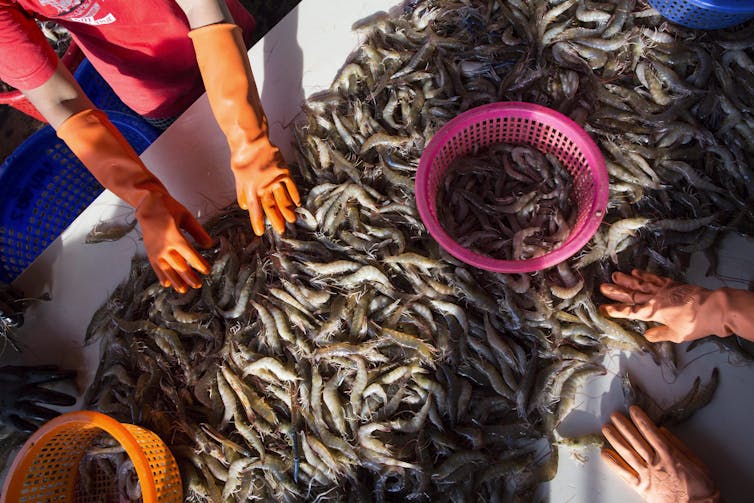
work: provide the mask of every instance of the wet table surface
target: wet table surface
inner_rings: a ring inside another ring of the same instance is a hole
[[[137,230],[117,242],[87,245],[83,238],[99,220],[130,219],[134,211],[107,190],[13,283],[30,297],[50,293],[52,301],[36,303],[27,310],[25,325],[17,332],[24,352],[19,356],[6,347],[1,355],[4,362],[31,364],[54,364],[79,370],[78,389],[85,390],[99,363],[98,345],[83,347],[83,334],[94,312],[127,276],[132,255],[143,251]],[[558,427],[562,435],[579,435],[596,431],[612,412],[623,408],[619,377],[627,370],[665,404],[686,393],[697,374],[706,382],[714,366],[720,368],[720,386],[711,403],[674,431],[710,466],[727,502],[750,501],[754,480],[749,476],[754,465],[754,437],[748,431],[754,418],[754,368],[734,360],[709,343],[687,354],[683,345],[677,351],[683,357],[677,377],[667,367],[658,367],[646,357],[614,352],[606,357],[607,374],[589,382],[577,395],[578,408]],[[292,124],[305,97],[329,87],[332,80],[360,39],[351,30],[352,22],[395,7],[393,2],[376,0],[305,0],[248,52],[271,129],[271,136],[289,159],[293,159]],[[204,95],[141,156],[147,166],[164,182],[174,196],[201,219],[230,204],[235,195],[227,145]],[[595,449],[588,450],[586,464],[570,456],[568,451],[561,448],[558,475],[549,485],[550,502],[637,502],[642,500],[607,470]],[[688,277],[689,281],[709,287],[727,286],[745,288],[754,277],[754,242],[731,236],[721,253],[719,278],[704,278],[705,259],[694,256]]]

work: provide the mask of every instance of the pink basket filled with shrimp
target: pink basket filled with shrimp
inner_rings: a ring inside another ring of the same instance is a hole
[[[599,148],[583,129],[569,118],[549,108],[530,103],[502,102],[474,108],[453,119],[437,132],[423,152],[417,171],[415,189],[418,211],[429,232],[446,251],[466,263],[485,270],[504,273],[521,273],[537,271],[559,264],[576,253],[593,237],[605,214],[608,198],[608,175]]]

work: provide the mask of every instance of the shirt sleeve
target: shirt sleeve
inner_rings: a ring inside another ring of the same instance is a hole
[[[33,19],[19,7],[0,1],[0,79],[6,83],[20,90],[27,90],[36,88],[42,85],[53,75],[58,63],[58,58],[39,27]]]

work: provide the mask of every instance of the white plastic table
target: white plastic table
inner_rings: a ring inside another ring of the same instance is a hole
[[[131,256],[143,251],[136,231],[118,242],[84,245],[84,237],[99,220],[131,218],[133,210],[108,191],[95,200],[72,224],[13,284],[32,297],[48,292],[53,300],[38,303],[27,309],[25,325],[17,331],[24,349],[20,356],[5,347],[2,356],[3,363],[54,364],[79,370],[78,386],[83,392],[99,364],[98,346],[83,347],[83,334],[94,312],[128,274]],[[581,434],[596,431],[612,411],[621,407],[622,396],[616,375],[628,367],[655,395],[669,399],[684,394],[697,374],[708,380],[712,367],[719,366],[721,384],[712,403],[675,431],[709,464],[728,502],[751,501],[754,490],[754,435],[749,434],[754,420],[754,368],[731,365],[725,356],[710,348],[695,351],[690,357],[697,357],[673,384],[667,370],[663,376],[655,365],[628,354],[614,354],[608,358],[611,371],[579,392],[579,406],[559,428],[563,434]],[[359,41],[351,29],[352,22],[394,7],[392,0],[304,0],[248,53],[270,124],[272,138],[292,160],[292,123],[304,98],[327,87]],[[213,118],[205,94],[140,156],[166,185],[172,194],[201,219],[232,202],[235,195],[226,141]],[[551,502],[637,502],[641,500],[616,477],[608,473],[597,452],[591,449],[587,464],[581,464],[561,449],[559,473],[549,486]],[[723,262],[724,274],[745,280],[727,284],[743,288],[754,275],[753,244],[741,239],[732,241]],[[694,282],[702,282],[701,276],[692,274]],[[707,286],[720,286],[712,281]]]

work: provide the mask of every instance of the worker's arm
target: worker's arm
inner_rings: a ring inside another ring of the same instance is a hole
[[[183,11],[187,17],[191,29],[195,29],[212,24],[221,23],[234,23],[233,19],[224,0],[176,0],[179,6]]]
[[[658,428],[638,406],[632,406],[629,411],[630,419],[619,413],[611,414],[611,420],[601,429],[612,448],[602,449],[602,458],[611,469],[638,492],[649,503],[718,503],[722,500],[709,470],[698,457],[671,432],[664,427]]]
[[[14,3],[0,2],[0,79],[21,91],[55,129],[71,115],[93,106],[68,70],[60,61],[31,15],[20,6]]]
[[[252,228],[257,235],[264,234],[264,221],[266,216],[275,230],[281,234],[285,229],[285,221],[292,222],[296,221],[295,207],[300,204],[299,194],[280,151],[270,140],[267,118],[262,107],[239,27],[234,24],[223,0],[176,0],[187,16],[192,30],[189,35],[193,42],[199,67],[205,86],[212,111],[229,144],[231,156],[231,167],[236,183],[237,200],[241,208],[249,210]]]
[[[209,271],[209,265],[187,240],[181,231],[185,230],[202,246],[209,246],[212,242],[211,238],[189,211],[174,199],[163,185],[146,167],[130,145],[101,110],[87,109],[70,117],[58,127],[57,133],[100,183],[135,208],[135,215],[140,224],[145,250],[158,279],[163,286],[171,286],[181,293],[187,291],[187,287],[199,288],[202,283],[195,270],[205,274]]]
[[[185,291],[188,285],[197,288],[202,284],[194,269],[205,274],[208,270],[208,264],[191,246],[180,230],[186,230],[202,245],[209,245],[212,239],[189,212],[169,195],[166,189],[144,165],[128,143],[103,112],[97,110],[81,89],[69,71],[62,65],[32,17],[19,6],[0,3],[0,78],[23,92],[48,121],[70,148],[101,184],[135,208],[147,254],[160,282],[165,286],[172,285],[177,291]]]
[[[173,286],[178,292],[185,292],[189,286],[197,289],[202,282],[194,270],[207,274],[209,266],[191,245],[181,231],[185,230],[202,246],[209,246],[213,241],[189,211],[170,196],[166,188],[144,165],[134,150],[104,113],[96,109],[80,88],[70,73],[62,64],[58,65],[52,76],[44,84],[23,92],[55,129],[68,146],[102,185],[135,208],[135,215],[140,224],[145,250],[159,281],[165,286]]]
[[[56,131],[60,125],[73,115],[87,109],[96,108],[82,90],[70,72],[62,63],[58,62],[57,68],[49,79],[38,87],[21,91],[28,99],[47,120]]]
[[[754,292],[729,288],[710,290],[697,286],[679,283],[669,279],[636,269],[629,275],[619,272],[613,273],[614,284],[602,284],[600,290],[607,297],[619,303],[601,306],[606,314],[613,317],[657,322],[665,325],[648,329],[644,336],[651,342],[670,341],[678,343],[697,339],[710,335],[724,337],[734,334],[754,342]]]

